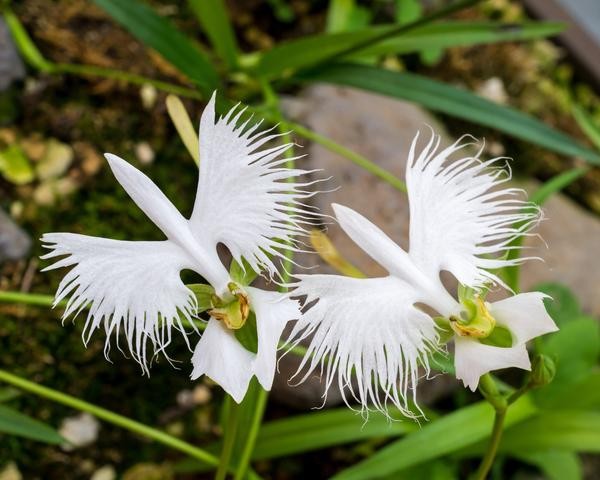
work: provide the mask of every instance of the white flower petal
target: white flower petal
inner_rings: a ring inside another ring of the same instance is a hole
[[[226,328],[217,320],[211,317],[205,330],[194,351],[192,358],[193,370],[190,378],[195,379],[205,374],[218,384],[239,404],[245,396],[253,371],[254,354],[244,348],[235,337],[233,331]]]
[[[491,314],[496,319],[498,324],[504,326],[510,330],[514,339],[514,343],[524,343],[538,336],[559,330],[553,320],[547,313],[543,300],[550,297],[542,293],[538,292],[527,292],[529,293],[518,294],[490,304],[489,309]]]
[[[488,372],[504,368],[515,367],[527,370],[531,368],[528,352],[524,343],[517,344],[510,348],[502,348],[483,344],[473,338],[455,336],[455,362],[456,378],[463,381],[464,385],[468,387],[473,391],[477,388],[480,377]]]
[[[361,404],[362,411],[366,413],[371,403],[378,411],[387,412],[387,403],[392,402],[405,416],[413,415],[408,408],[409,395],[414,401],[414,389],[418,381],[418,369],[422,364],[428,372],[427,354],[436,348],[438,337],[434,323],[431,318],[413,306],[418,299],[418,294],[410,285],[394,277],[367,279],[357,279],[332,275],[300,275],[294,295],[306,296],[306,304],[316,301],[302,316],[295,326],[288,341],[295,343],[311,336],[310,345],[296,375],[306,369],[302,381],[320,365],[322,374],[325,369],[325,382],[327,391],[337,374],[339,386],[347,403],[345,389]],[[352,374],[356,375],[357,385],[352,384]]]
[[[258,341],[258,347],[254,367],[254,372],[262,387],[267,391],[271,389],[277,361],[277,348],[280,337],[287,322],[300,317],[300,311],[298,302],[290,299],[284,294],[275,292],[264,291],[256,288],[248,287],[247,289],[256,318]]]
[[[172,326],[184,332],[180,316],[191,318],[196,309],[196,300],[193,294],[180,280],[180,271],[189,266],[189,259],[181,248],[171,241],[145,242],[120,241],[67,233],[47,233],[42,238],[45,247],[52,251],[41,258],[44,259],[66,256],[44,270],[49,270],[62,267],[73,267],[62,280],[56,293],[55,304],[70,296],[63,318],[76,315],[88,305],[89,309],[83,335],[86,344],[95,330],[103,326],[107,334],[105,352],[108,356],[111,334],[122,332],[125,336],[129,350],[136,361],[147,371],[148,358],[155,352],[162,350],[170,343]],[[153,352],[148,353],[147,342],[152,346]]]
[[[438,277],[440,270],[448,270],[464,285],[476,288],[489,281],[502,284],[501,280],[487,269],[496,269],[521,262],[526,259],[508,260],[499,258],[510,249],[509,243],[515,238],[526,234],[527,230],[538,222],[540,215],[539,207],[518,199],[521,190],[502,186],[510,178],[510,173],[497,166],[500,159],[481,161],[478,157],[481,152],[474,156],[451,161],[449,157],[467,146],[459,140],[448,148],[438,151],[440,139],[433,134],[427,146],[418,156],[415,152],[419,134],[414,139],[410,152],[406,175],[410,207],[410,256],[418,267],[430,278]],[[514,227],[520,223],[522,227]]]
[[[249,120],[237,125],[243,110],[237,111],[235,107],[223,118],[215,119],[215,98],[214,94],[203,113],[200,126],[200,172],[197,195],[193,213],[190,220],[191,227],[197,238],[209,236],[214,244],[221,242],[227,246],[236,260],[243,256],[255,271],[260,271],[263,265],[272,276],[278,271],[270,256],[281,256],[281,249],[295,249],[292,236],[304,233],[304,224],[313,224],[315,213],[300,202],[313,194],[303,190],[309,183],[288,182],[288,180],[310,172],[303,170],[282,168],[287,159],[281,157],[293,144],[288,144],[266,149],[260,149],[264,144],[280,136],[263,132],[255,133],[260,123],[247,128]]]

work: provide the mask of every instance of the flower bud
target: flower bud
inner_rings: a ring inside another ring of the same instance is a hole
[[[530,385],[535,388],[541,387],[550,383],[553,379],[556,373],[556,366],[554,361],[549,356],[542,354],[540,354],[533,359],[530,380]]]

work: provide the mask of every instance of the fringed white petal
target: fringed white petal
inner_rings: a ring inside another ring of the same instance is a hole
[[[255,271],[261,271],[263,266],[272,277],[278,272],[271,256],[280,256],[283,249],[296,249],[293,236],[304,233],[305,225],[314,223],[315,212],[300,202],[313,194],[304,189],[312,183],[299,183],[296,178],[309,172],[304,170],[283,168],[283,164],[288,160],[282,156],[293,144],[286,144],[266,149],[260,147],[279,137],[266,131],[256,133],[260,123],[249,126],[250,119],[237,125],[244,110],[233,109],[223,118],[215,119],[215,97],[214,94],[203,113],[200,126],[200,173],[196,201],[190,223],[197,238],[209,236],[214,244],[221,242],[227,246],[235,259],[245,258]]]
[[[498,163],[503,159],[480,160],[478,154],[450,161],[451,156],[469,145],[460,139],[450,147],[439,151],[440,138],[433,133],[427,145],[420,153],[416,154],[417,135],[412,144],[409,156],[406,175],[410,207],[410,256],[418,267],[429,277],[438,277],[440,270],[448,270],[464,285],[477,288],[488,282],[503,283],[496,275],[488,271],[519,263],[526,259],[508,260],[502,258],[511,247],[510,241],[525,234],[540,218],[539,208],[520,199],[521,190],[504,186],[511,174]]]
[[[420,365],[429,373],[427,355],[436,348],[438,337],[433,319],[413,306],[418,299],[416,291],[408,284],[394,277],[367,279],[356,279],[332,275],[300,275],[293,294],[306,297],[306,304],[316,301],[302,316],[295,326],[288,341],[294,344],[309,337],[310,343],[296,376],[304,374],[299,381],[305,380],[318,366],[325,377],[325,394],[336,377],[346,403],[350,404],[353,398],[360,404],[362,413],[366,414],[371,406],[387,414],[388,402],[394,405],[406,416],[415,416],[409,408],[409,401],[414,400]],[[356,384],[352,382],[352,375],[356,375]]]
[[[44,270],[49,270],[64,267],[72,267],[62,280],[56,293],[55,304],[69,297],[63,318],[75,316],[85,308],[89,308],[83,334],[84,342],[88,342],[93,332],[103,326],[107,336],[105,350],[107,356],[110,349],[110,338],[113,333],[117,336],[117,347],[119,333],[123,333],[132,356],[142,367],[144,371],[148,372],[148,362],[154,353],[164,350],[171,340],[171,328],[174,327],[185,334],[181,318],[191,319],[196,310],[196,300],[193,294],[180,280],[180,271],[189,266],[189,259],[181,248],[171,241],[143,242],[120,241],[67,233],[48,233],[41,238],[45,248],[52,250],[41,258],[48,259],[65,256]]]
[[[480,377],[488,372],[504,368],[515,367],[527,370],[531,368],[529,357],[525,343],[517,344],[509,348],[503,348],[483,344],[476,340],[468,337],[463,337],[455,336],[455,369],[457,379],[462,380],[465,386],[470,388],[473,392],[477,388]]]
[[[465,337],[455,337],[455,365],[457,378],[463,380],[464,384],[473,390],[477,387],[480,376],[491,371],[504,368],[515,367],[530,370],[530,362],[526,347],[526,342],[536,337],[558,330],[557,326],[547,312],[543,302],[548,296],[539,292],[530,292],[509,297],[503,300],[489,304],[489,310],[492,316],[496,319],[497,325],[505,327],[510,331],[513,338],[512,348],[505,348],[485,345],[474,339]]]
[[[509,329],[513,337],[514,343],[524,343],[539,336],[559,330],[554,321],[547,312],[543,300],[550,297],[542,293],[538,292],[529,292],[512,296],[490,304],[489,307],[490,312],[496,320],[498,325],[501,325]]]
[[[244,348],[235,337],[234,332],[228,329],[218,320],[211,318],[201,338],[197,344],[192,357],[193,370],[191,375],[191,379],[196,379],[205,374],[221,386],[237,403],[241,403],[246,393],[253,371],[254,354]]]
[[[248,287],[247,289],[256,318],[258,341],[258,347],[254,365],[254,372],[258,380],[264,389],[268,391],[271,389],[276,366],[278,343],[284,328],[288,321],[300,318],[300,311],[298,302],[281,293],[265,291],[256,288]]]

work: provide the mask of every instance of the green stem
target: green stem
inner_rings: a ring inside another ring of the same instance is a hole
[[[475,475],[475,480],[485,480],[493,464],[501,440],[503,429],[504,420],[505,418],[507,409],[505,408],[500,410],[496,410],[492,432],[490,440],[484,456],[478,469]]]
[[[215,476],[215,480],[224,480],[229,469],[229,465],[233,451],[238,427],[239,411],[239,407],[233,399],[228,396],[227,400],[229,404],[228,409],[228,415],[223,446],[218,468]]]
[[[213,455],[201,449],[157,429],[148,426],[103,408],[55,390],[32,382],[0,369],[0,380],[26,391],[78,410],[89,413],[100,419],[151,439],[184,453],[200,461],[212,466],[219,466],[219,460]]]
[[[490,373],[481,376],[479,383],[479,390],[484,397],[493,407],[495,411],[494,421],[490,440],[483,458],[473,480],[485,480],[494,461],[502,435],[504,421],[509,405],[507,399],[501,394],[495,380]]]
[[[389,171],[379,166],[365,157],[341,145],[332,140],[313,131],[299,124],[284,120],[285,125],[300,136],[319,144],[331,151],[340,155],[351,161],[360,167],[386,182],[396,189],[402,192],[407,192],[406,184]]]
[[[61,74],[62,73],[73,74],[83,76],[97,77],[113,79],[136,85],[150,84],[159,90],[185,97],[197,99],[203,99],[204,97],[199,91],[189,88],[158,80],[153,79],[121,70],[107,68],[90,65],[61,63],[59,64],[54,64],[51,73]]]
[[[261,425],[268,398],[268,392],[261,388],[260,387],[257,397],[253,416],[248,434],[241,453],[234,480],[242,480],[246,478],[246,474],[251,458]]]
[[[44,58],[19,20],[9,7],[5,6],[2,11],[3,15],[18,49],[28,64],[41,71],[52,74],[71,74],[114,79],[133,84],[140,85],[149,84],[160,90],[190,98],[202,99],[203,95],[197,90],[150,78],[124,71],[91,65],[60,63],[54,63]]]

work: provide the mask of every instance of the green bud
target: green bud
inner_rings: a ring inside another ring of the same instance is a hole
[[[554,361],[549,356],[542,354],[540,354],[533,359],[529,383],[534,388],[541,387],[551,383],[556,373],[556,366]]]

